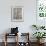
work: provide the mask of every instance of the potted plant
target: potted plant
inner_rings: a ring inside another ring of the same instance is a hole
[[[37,39],[38,43],[40,43],[40,41],[42,38],[46,38],[43,36],[46,36],[46,33],[44,32],[36,32],[33,34]]]

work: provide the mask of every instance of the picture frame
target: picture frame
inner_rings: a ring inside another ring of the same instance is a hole
[[[23,6],[14,6],[16,7],[12,7],[11,10],[11,21],[14,22],[23,22],[24,20],[24,14],[23,9],[24,11]]]
[[[45,22],[46,24],[46,3],[45,5],[46,1],[46,0],[37,0],[36,3],[36,24],[39,25],[46,25]],[[44,4],[44,2],[45,2],[45,3]]]
[[[45,2],[46,4],[46,0],[37,0],[36,3],[38,4],[36,4],[37,16],[40,18],[46,18],[46,6]]]

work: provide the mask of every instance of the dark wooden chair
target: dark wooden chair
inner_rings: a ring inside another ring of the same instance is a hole
[[[21,33],[21,37],[24,39],[21,40],[25,39],[22,37],[26,36],[26,40],[27,39],[25,43],[25,41],[20,43],[19,42],[19,46],[30,46],[29,37],[29,33]]]
[[[7,38],[9,38],[13,36],[17,36],[17,38],[14,39],[17,39],[16,43],[17,43],[15,46],[18,46],[18,39],[18,34],[14,34],[6,33],[5,36],[5,46],[7,46],[8,42],[7,43]]]

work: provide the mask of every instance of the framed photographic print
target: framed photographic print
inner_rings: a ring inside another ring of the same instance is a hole
[[[14,6],[16,7],[12,7],[11,10],[11,21],[15,22],[13,21],[19,22],[23,22],[24,20],[23,16],[24,18],[23,14],[23,6]]]
[[[37,9],[36,16],[36,24],[41,25],[46,25],[45,22],[46,24],[46,0],[37,0],[36,3],[36,11]]]
[[[37,13],[40,18],[43,17],[43,18],[46,17],[46,0],[37,0]]]

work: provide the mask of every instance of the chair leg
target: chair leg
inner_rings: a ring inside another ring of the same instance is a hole
[[[7,42],[5,40],[5,46],[7,46]]]

